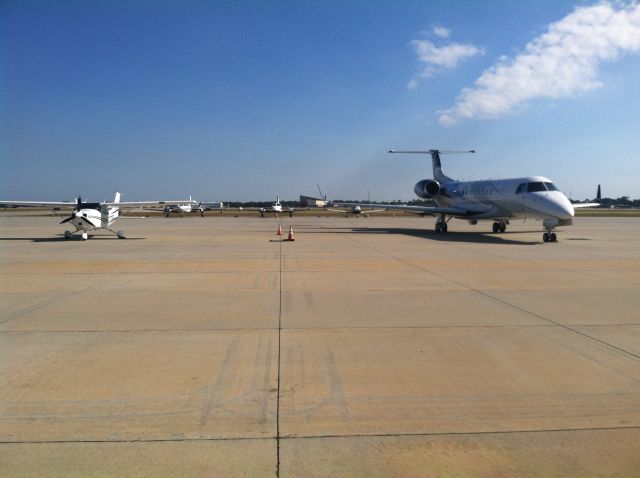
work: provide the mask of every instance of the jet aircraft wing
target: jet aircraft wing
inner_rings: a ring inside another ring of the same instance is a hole
[[[336,203],[337,206],[346,206],[350,207],[359,206],[362,208],[378,208],[402,210],[418,214],[443,214],[461,217],[470,216],[478,213],[459,208],[449,208],[425,206],[397,205],[374,204],[358,203]]]
[[[585,208],[598,207],[602,205],[599,203],[572,203],[572,206],[574,209],[579,208]]]

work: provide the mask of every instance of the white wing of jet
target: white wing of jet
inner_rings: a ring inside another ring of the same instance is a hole
[[[393,209],[402,210],[418,214],[443,214],[461,217],[469,216],[478,214],[478,211],[470,211],[459,208],[448,208],[425,206],[397,205],[374,204],[352,203],[335,203],[339,206],[346,206],[350,207],[359,206],[362,208],[372,208]]]
[[[602,205],[599,203],[573,203],[572,205],[574,209],[579,208],[585,208],[598,207]]]

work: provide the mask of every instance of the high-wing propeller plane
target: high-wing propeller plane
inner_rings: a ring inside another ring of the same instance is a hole
[[[125,238],[123,231],[116,231],[111,228],[112,225],[119,216],[120,210],[124,208],[164,207],[174,205],[184,204],[186,201],[150,201],[120,202],[120,192],[116,192],[114,202],[83,202],[80,196],[74,202],[68,201],[57,202],[35,201],[0,201],[0,205],[19,207],[46,207],[72,209],[71,215],[63,220],[61,224],[68,223],[75,227],[74,231],[65,230],[65,238],[70,239],[79,231],[83,240],[87,240],[89,232],[101,229],[107,230],[121,239]]]
[[[447,153],[475,153],[475,151],[441,151],[433,149],[424,151],[402,151],[390,150],[389,153],[427,154],[432,157],[433,179],[424,179],[415,184],[414,191],[419,198],[433,200],[437,206],[421,206],[399,205],[340,203],[341,206],[382,207],[389,209],[397,209],[424,215],[436,215],[435,232],[446,234],[450,218],[466,219],[470,224],[476,224],[480,220],[489,220],[493,222],[493,233],[504,233],[510,220],[518,218],[542,220],[544,231],[543,242],[558,242],[554,229],[558,226],[571,225],[575,207],[595,207],[598,203],[572,204],[564,194],[560,192],[551,180],[542,176],[531,176],[507,179],[492,179],[473,181],[459,181],[446,176],[442,171],[440,155]]]

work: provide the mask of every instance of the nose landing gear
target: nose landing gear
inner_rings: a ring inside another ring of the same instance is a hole
[[[543,220],[543,227],[547,230],[543,235],[543,242],[557,242],[557,237],[553,230],[560,222],[557,218],[548,218]]]

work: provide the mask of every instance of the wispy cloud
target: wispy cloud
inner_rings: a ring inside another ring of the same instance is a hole
[[[445,27],[441,26],[434,26],[432,31],[434,35],[440,38],[448,38],[451,34],[450,30]]]
[[[622,54],[640,51],[640,3],[603,2],[595,5],[577,8],[573,12],[557,22],[550,24],[547,31],[527,44],[523,52],[512,58],[501,57],[496,64],[484,72],[475,82],[473,87],[463,89],[451,108],[438,112],[440,125],[452,125],[463,119],[480,118],[495,118],[506,114],[536,98],[558,98],[576,95],[603,86],[597,77],[599,63],[618,59]]]
[[[484,50],[471,44],[463,44],[454,42],[440,47],[428,40],[413,40],[411,44],[417,54],[418,60],[422,65],[421,71],[411,79],[408,85],[408,89],[414,89],[422,80],[430,78],[440,71],[453,69],[464,59],[483,54]],[[437,36],[446,37],[451,33],[445,27],[434,27],[434,32]]]

